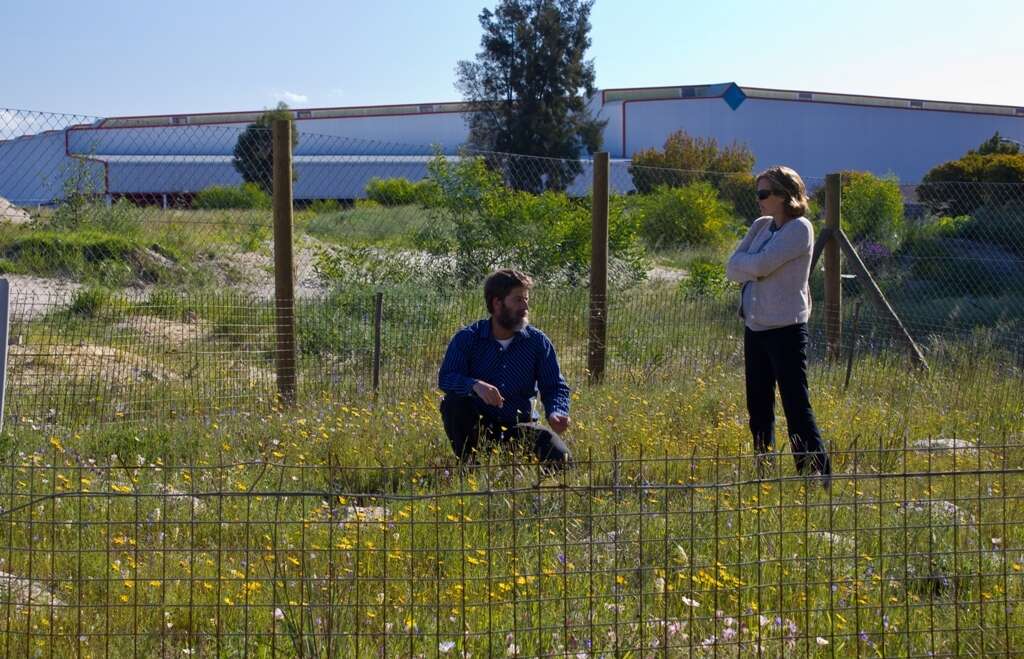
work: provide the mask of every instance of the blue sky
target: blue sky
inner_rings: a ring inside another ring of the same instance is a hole
[[[473,57],[480,47],[479,11],[494,0],[450,0],[220,1],[6,0],[0,4],[5,56],[0,72],[0,107],[108,116],[260,109],[285,99],[293,108],[459,100],[453,84],[456,61]],[[593,8],[590,56],[595,60],[599,88],[737,82],[741,85],[1018,105],[1024,105],[1024,3],[1018,0],[932,1],[797,2],[598,0]]]

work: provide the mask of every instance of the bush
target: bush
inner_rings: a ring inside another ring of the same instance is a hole
[[[689,276],[680,281],[680,289],[685,293],[691,293],[699,296],[716,297],[732,287],[725,274],[725,267],[721,262],[698,259],[689,264]]]
[[[638,200],[642,214],[641,225],[641,234],[649,246],[658,248],[684,246],[720,246],[737,239],[742,224],[734,218],[729,204],[720,200],[714,187],[709,182],[699,181],[680,188],[661,186]]]
[[[339,213],[343,210],[340,202],[335,199],[317,199],[310,203],[305,209],[308,214],[313,215],[325,215]]]
[[[959,159],[938,165],[927,173],[918,189],[918,198],[934,212],[952,215],[970,214],[980,207],[997,205],[1024,198],[1024,153],[994,153],[988,154],[970,153]]]
[[[126,199],[122,198],[109,205],[97,197],[76,196],[65,199],[56,209],[50,224],[55,228],[66,230],[95,229],[121,235],[136,234],[141,227],[144,210]]]
[[[885,246],[891,250],[898,248],[902,240],[905,228],[903,196],[896,178],[880,178],[868,173],[862,173],[843,184],[841,196],[843,229],[853,242],[871,241]]]
[[[438,192],[436,184],[428,180],[413,182],[403,178],[389,178],[385,179],[374,177],[367,184],[365,189],[368,199],[378,203],[383,206],[399,206],[417,204],[426,207],[436,204]]]
[[[272,201],[270,195],[255,183],[244,183],[236,187],[230,186],[211,186],[197,193],[193,202],[193,207],[198,209],[211,210],[236,209],[271,209]]]
[[[662,150],[648,149],[634,154],[629,170],[635,187],[640,194],[647,194],[662,186],[681,187],[699,180],[707,180],[720,190],[732,174],[741,174],[749,176],[755,162],[754,155],[745,144],[736,143],[720,148],[714,138],[694,138],[681,130],[672,133],[666,140]],[[746,193],[752,196],[754,188],[752,183]]]
[[[105,288],[99,287],[87,287],[76,291],[69,307],[69,311],[73,314],[86,317],[95,318],[99,316],[111,303],[113,297],[111,291]]]
[[[540,195],[507,189],[498,174],[488,168],[481,157],[465,157],[453,162],[440,155],[429,164],[430,180],[437,191],[437,201],[431,216],[431,224],[417,234],[417,245],[435,254],[451,254],[455,260],[454,277],[462,283],[476,283],[496,266],[515,266],[541,278],[560,278],[570,285],[581,282],[589,270],[591,212],[589,199],[575,200],[560,192],[547,191]],[[637,241],[636,228],[637,218],[626,202],[616,200],[610,204],[609,245],[610,255],[628,265],[627,270],[637,277],[642,277],[642,252]]]

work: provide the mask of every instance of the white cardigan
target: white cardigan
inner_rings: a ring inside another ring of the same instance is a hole
[[[759,331],[807,322],[811,308],[811,298],[808,283],[814,240],[813,228],[808,220],[802,217],[789,220],[773,235],[769,228],[773,220],[769,215],[755,221],[728,261],[726,274],[729,279],[744,285],[742,309],[746,326],[752,330]]]

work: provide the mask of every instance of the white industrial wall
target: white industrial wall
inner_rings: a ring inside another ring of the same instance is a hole
[[[662,147],[667,136],[680,128],[695,136],[714,137],[721,143],[742,142],[749,146],[757,159],[757,169],[776,164],[789,164],[807,177],[818,177],[843,169],[866,170],[881,175],[894,174],[903,182],[917,182],[935,165],[960,157],[998,131],[1004,136],[1024,142],[1024,118],[1004,116],[790,101],[780,101],[748,98],[734,111],[721,98],[647,101],[629,101],[618,103],[620,115],[625,112],[625,144],[621,136],[609,135],[605,147],[620,149],[616,155],[630,157],[641,149]]]
[[[63,131],[52,131],[0,142],[0,196],[17,205],[28,206],[45,204],[62,196],[65,179],[75,174],[85,174],[80,178],[89,180],[93,186],[92,192],[104,192],[104,165],[98,162],[68,157],[65,151],[65,136]]]

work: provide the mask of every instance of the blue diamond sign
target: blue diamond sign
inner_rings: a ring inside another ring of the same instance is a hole
[[[746,96],[739,86],[732,82],[723,94],[723,98],[730,108],[735,111],[745,100]]]

